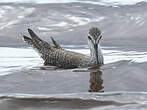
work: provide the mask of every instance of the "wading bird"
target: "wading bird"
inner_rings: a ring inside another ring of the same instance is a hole
[[[48,43],[45,41],[41,39],[30,29],[28,29],[29,35],[30,33],[31,38],[24,35],[23,36],[23,37],[25,41],[26,42],[34,48],[39,52],[44,61],[44,65],[48,65],[55,66],[67,69],[69,69],[81,67],[87,67],[97,65],[103,65],[104,61],[100,45],[100,41],[102,37],[101,32],[98,28],[94,27],[90,28],[87,36],[89,49],[90,49],[90,56],[89,56],[82,54],[70,51],[63,49],[51,36],[51,39],[54,45],[52,46]]]

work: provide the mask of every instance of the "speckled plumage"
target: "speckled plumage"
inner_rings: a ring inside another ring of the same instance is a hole
[[[23,35],[25,41],[39,52],[44,61],[44,64],[47,65],[57,66],[63,68],[69,68],[86,67],[91,66],[95,64],[95,62],[91,62],[91,58],[90,57],[83,54],[78,53],[70,51],[63,49],[51,36],[51,39],[54,45],[52,46],[48,43],[45,41],[44,41],[37,36],[31,29],[28,29],[29,35],[30,33],[31,38],[28,37],[24,35],[24,37]]]

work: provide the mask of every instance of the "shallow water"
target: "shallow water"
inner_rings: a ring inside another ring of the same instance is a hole
[[[21,39],[23,34],[27,35],[27,28],[30,27],[40,36],[44,36],[44,40],[49,41],[48,36],[53,35],[57,41],[61,41],[61,44],[85,44],[84,35],[90,26],[99,26],[103,33],[103,41],[107,41],[101,44],[111,45],[112,44],[117,46],[102,47],[105,61],[105,65],[99,70],[86,72],[87,68],[77,69],[72,70],[50,69],[46,70],[40,69],[44,63],[37,53],[32,48],[22,47],[24,48],[16,47],[18,48],[6,47],[0,47],[0,110],[72,110],[70,109],[78,110],[82,109],[91,110],[147,110],[147,91],[146,87],[147,83],[147,57],[146,34],[146,14],[147,0],[72,0],[21,0],[9,0],[0,0],[1,7],[0,8],[0,16],[1,20],[0,25],[0,46],[25,46]],[[63,45],[66,49],[89,55],[88,47],[84,45],[77,46],[73,45]],[[34,4],[34,2],[39,3],[50,3],[48,4]],[[61,4],[49,4],[51,3],[63,3]],[[81,3],[68,3],[71,2],[77,2],[77,1]],[[30,4],[22,4],[25,2]],[[8,3],[6,2],[15,2],[13,3]]]
[[[14,94],[8,95],[10,94],[1,95],[1,99],[0,107],[4,110],[9,110],[11,107],[11,110],[84,110],[82,109],[91,110],[98,110],[96,109],[103,110],[127,110],[145,110],[147,107],[147,93],[132,93],[119,92],[115,93],[102,93],[104,94],[98,93],[94,93],[90,94],[90,93],[73,94],[55,95],[39,95],[19,94]]]
[[[15,71],[26,68],[32,68],[36,66],[41,66],[43,65],[43,61],[39,56],[39,55],[36,51],[31,48],[18,48],[4,47],[0,47],[1,54],[0,55],[0,75],[4,75],[9,74],[13,71]],[[114,63],[114,62],[126,60],[130,62],[131,63],[138,63],[147,62],[147,53],[145,50],[141,51],[140,50],[142,49],[137,49],[133,51],[129,50],[122,50],[121,48],[111,47],[103,47],[104,60],[105,64]],[[90,52],[87,46],[83,45],[79,46],[69,45],[65,46],[63,46],[69,50],[70,50],[81,53],[88,55],[90,54]]]
[[[133,110],[139,110],[137,109],[145,110],[147,107],[147,98],[146,87],[147,82],[146,80],[147,76],[146,73],[147,51],[146,47],[134,47],[136,48],[128,47],[116,47],[102,47],[105,61],[105,66],[101,68],[101,70],[94,71],[84,72],[78,70],[85,70],[86,68],[81,69],[65,70],[58,69],[56,70],[41,70],[40,67],[42,67],[43,63],[42,59],[39,56],[36,51],[31,48],[18,48],[4,47],[0,47],[1,54],[0,55],[0,82],[1,80],[0,89],[0,109],[5,110],[49,110],[47,109],[56,110],[78,110],[82,109],[91,110],[119,110]],[[85,45],[76,46],[72,45],[62,46],[68,50],[69,50],[89,55],[89,48]],[[80,71],[78,72],[73,72],[75,71]]]

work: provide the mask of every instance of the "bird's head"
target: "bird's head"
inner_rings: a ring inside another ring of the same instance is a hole
[[[93,27],[89,29],[88,36],[87,35],[88,39],[88,44],[90,49],[94,52],[96,59],[96,63],[99,64],[98,59],[98,44],[99,44],[102,37],[102,35],[100,29],[97,28],[97,27]]]

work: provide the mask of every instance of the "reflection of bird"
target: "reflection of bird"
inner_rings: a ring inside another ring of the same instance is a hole
[[[88,36],[88,44],[91,52],[90,57],[83,54],[78,53],[70,51],[68,51],[64,49],[51,37],[51,38],[53,42],[54,46],[52,46],[48,43],[39,38],[31,29],[28,29],[29,35],[30,33],[31,38],[28,37],[24,35],[24,39],[27,43],[35,48],[41,55],[41,56],[45,62],[43,63],[46,65],[50,65],[65,68],[69,68],[86,67],[91,66],[96,64],[101,65],[103,64],[103,57],[100,46],[99,41],[100,43],[101,36],[102,38],[101,32],[98,28],[92,27],[94,28],[89,29]]]
[[[90,89],[87,91],[92,92],[104,92],[101,90],[105,87],[102,86],[103,82],[102,77],[102,71],[98,70],[96,71],[90,72],[90,81],[89,79],[90,85]]]

